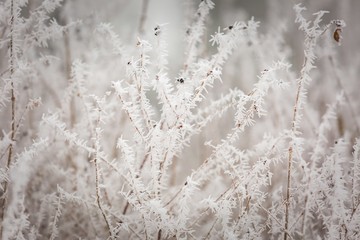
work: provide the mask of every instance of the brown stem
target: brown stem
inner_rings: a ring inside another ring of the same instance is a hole
[[[13,5],[13,1],[11,1],[11,18],[10,22],[11,26],[10,45],[10,69],[11,89],[11,139],[12,143],[14,141],[15,133],[15,105],[16,97],[15,99],[14,81],[13,77],[14,69],[14,54],[13,50],[14,50],[13,42],[14,20]],[[7,167],[9,168],[11,162],[13,149],[13,145],[14,144],[10,143],[9,152],[7,163]]]
[[[288,234],[289,214],[290,203],[290,199],[291,191],[290,193],[291,183],[291,170],[293,158],[293,149],[292,142],[288,150],[288,161],[287,182],[286,194],[285,207],[285,223],[284,230],[285,228],[284,235],[284,240],[287,240]],[[302,82],[300,79],[298,86],[296,98],[293,112],[292,131],[293,132],[295,132],[296,128],[295,123],[297,118],[298,108],[299,98],[302,87]]]
[[[92,134],[95,135],[94,148],[96,149],[95,153],[94,162],[95,168],[95,172],[96,194],[96,198],[97,204],[101,212],[107,226],[109,233],[109,238],[112,239],[112,236],[111,227],[102,205],[100,198],[102,198],[100,196],[101,194],[99,185],[100,177],[100,172],[98,164],[98,156],[99,148],[100,148],[98,143],[99,135],[97,130],[96,129],[92,129]],[[100,120],[100,116],[97,120],[97,124],[99,124]]]
[[[96,195],[96,199],[99,210],[100,210],[106,224],[108,232],[109,232],[109,239],[113,239],[113,235],[111,230],[111,226],[103,208],[101,200],[101,193],[99,185],[100,179],[100,170],[98,165],[98,161],[99,157],[98,154],[100,150],[100,148],[98,140],[100,137],[97,128],[100,122],[100,110],[97,111],[99,115],[96,121],[96,126],[93,126],[89,120],[89,124],[90,122],[91,135],[95,137],[94,143],[93,145],[95,150],[94,157],[95,175]]]
[[[288,164],[287,183],[286,197],[285,206],[285,224],[284,229],[287,230],[288,228],[289,214],[290,196],[291,177],[291,172],[292,158],[293,150],[292,146],[290,146],[288,152]],[[284,240],[288,239],[287,238],[287,234],[285,230],[284,235]]]
[[[99,170],[97,160],[97,158],[95,158],[94,161],[96,173],[96,196],[97,204],[101,212],[107,226],[109,233],[111,239],[112,234],[111,233],[111,228],[108,220],[101,203],[100,198],[99,178]]]
[[[11,98],[11,134],[10,139],[11,137],[11,142],[9,146],[9,151],[6,165],[8,170],[9,168],[12,160],[13,150],[13,143],[15,139],[15,105],[16,101],[15,94],[15,89],[13,76],[14,72],[14,17],[15,19],[14,12],[14,0],[11,1],[10,12],[11,17],[10,20],[10,41],[9,50],[10,64]],[[2,207],[0,215],[0,224],[1,222],[0,231],[0,238],[2,237],[3,229],[3,222],[6,209],[7,201],[8,182],[6,181],[5,181],[3,189],[3,195],[0,202]]]

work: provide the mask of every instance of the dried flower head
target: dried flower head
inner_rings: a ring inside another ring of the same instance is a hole
[[[336,28],[333,34],[333,36],[334,40],[338,43],[340,43],[341,37],[341,30],[342,32],[341,28]]]

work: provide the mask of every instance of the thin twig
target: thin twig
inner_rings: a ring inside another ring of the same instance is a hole
[[[208,232],[204,239],[206,240],[207,239],[210,237],[211,232],[215,226],[218,220],[218,218],[216,218],[214,222]]]
[[[98,164],[98,155],[100,148],[98,141],[99,137],[100,137],[97,129],[92,129],[91,131],[95,138],[94,143],[94,147],[95,151],[94,155],[95,174],[96,194],[96,198],[97,204],[101,212],[107,226],[109,232],[109,236],[112,240],[113,236],[111,229],[111,226],[103,208],[102,204],[100,199],[101,199],[100,195],[101,195],[99,184],[100,178],[100,172]],[[98,118],[96,122],[97,126],[100,122],[100,117],[99,115]],[[98,113],[100,115],[100,109]]]
[[[10,70],[11,92],[11,137],[10,135],[11,142],[9,146],[9,151],[6,165],[8,170],[9,168],[12,160],[13,150],[13,143],[15,139],[15,105],[16,101],[15,94],[15,87],[13,75],[14,73],[14,18],[15,20],[14,11],[14,0],[11,1],[10,12],[10,43],[9,47],[10,67],[9,65]],[[3,222],[6,209],[8,193],[8,183],[9,182],[5,181],[3,189],[3,195],[0,202],[2,207],[0,215],[0,238],[2,237],[3,231]]]
[[[95,157],[94,161],[96,176],[96,198],[97,204],[101,212],[107,226],[109,233],[110,236],[112,236],[111,229],[109,222],[102,206],[100,199],[100,195],[99,178],[99,169],[97,160],[99,160]]]
[[[277,224],[278,222],[278,224],[282,230],[283,230],[285,235],[289,236],[290,239],[293,239],[287,230],[283,228],[281,222],[266,209],[260,204],[257,205],[264,210],[270,217],[274,219]]]
[[[289,222],[289,214],[290,200],[291,176],[291,172],[293,157],[293,146],[291,142],[288,151],[288,159],[287,180],[286,194],[285,207],[285,211],[284,240],[287,240],[288,232],[287,234]],[[303,81],[304,75],[302,75],[298,81],[298,85],[295,102],[293,110],[292,125],[291,130],[292,134],[296,132],[296,121],[298,117],[298,111],[300,107],[299,105],[300,99],[300,94],[302,90],[303,86]],[[303,66],[304,67],[305,67],[308,60],[307,56],[305,58]]]

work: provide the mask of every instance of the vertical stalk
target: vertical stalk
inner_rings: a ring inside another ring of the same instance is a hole
[[[287,182],[286,198],[285,205],[285,223],[284,230],[285,228],[284,235],[284,240],[287,240],[288,230],[289,215],[290,197],[291,176],[291,172],[292,158],[293,149],[292,146],[290,146],[288,152],[288,163]]]
[[[108,220],[104,210],[102,206],[100,194],[99,179],[100,178],[99,175],[100,175],[99,170],[98,164],[97,160],[98,160],[96,156],[94,160],[95,170],[95,174],[96,174],[95,178],[96,184],[96,198],[97,204],[100,210],[106,224],[107,228],[109,232],[109,236],[111,240],[112,238],[112,234],[110,224]]]
[[[99,131],[97,128],[100,122],[100,111],[98,111],[99,115],[97,120],[96,121],[96,126],[95,130],[90,122],[90,125],[92,134],[94,137],[94,146],[95,152],[94,163],[95,169],[96,199],[97,203],[99,210],[100,210],[106,224],[108,232],[109,232],[109,238],[107,238],[113,240],[113,235],[111,230],[111,226],[107,216],[105,213],[101,200],[100,181],[100,171],[98,163],[98,154],[100,150],[99,141],[100,136],[99,135]]]
[[[7,161],[6,166],[8,170],[12,161],[13,149],[14,148],[13,144],[15,137],[15,106],[16,101],[15,94],[15,89],[14,91],[15,86],[13,77],[14,71],[14,41],[13,37],[14,33],[14,0],[11,1],[10,10],[10,36],[9,49],[9,53],[10,63],[9,61],[11,92],[11,137],[10,135],[11,142],[9,146],[9,149]],[[3,222],[6,209],[8,187],[8,183],[9,182],[5,181],[3,189],[4,189],[3,195],[0,202],[2,207],[0,215],[0,238],[2,237],[3,231]]]
[[[291,173],[293,157],[293,146],[291,142],[289,149],[288,150],[288,161],[287,182],[286,194],[285,207],[285,215],[284,236],[284,240],[287,240],[288,235],[289,215],[290,203],[291,189],[290,191],[291,185]],[[298,83],[298,85],[296,97],[293,112],[292,125],[291,132],[295,134],[296,128],[296,122],[298,114],[299,103],[300,95],[302,88],[303,77],[301,77]],[[307,58],[305,58],[304,67],[306,64]]]

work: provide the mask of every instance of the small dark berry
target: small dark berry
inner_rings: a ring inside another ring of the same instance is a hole
[[[180,83],[184,83],[184,79],[183,78],[179,78],[176,80]]]

